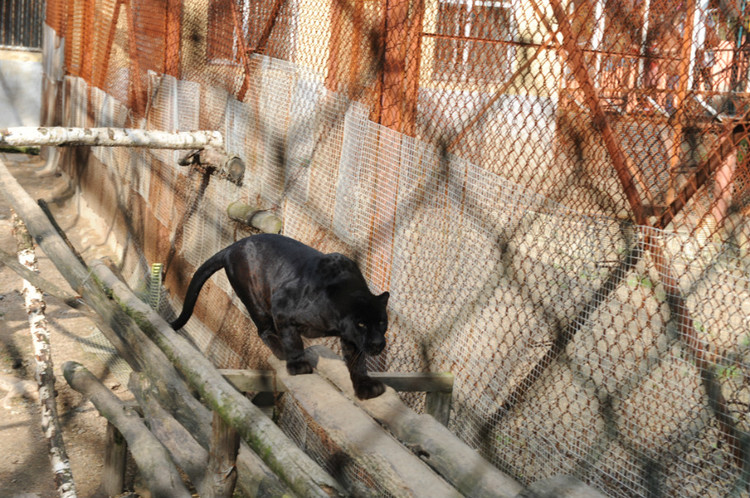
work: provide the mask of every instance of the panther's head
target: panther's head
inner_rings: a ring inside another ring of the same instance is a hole
[[[341,329],[342,338],[354,344],[358,350],[371,355],[376,355],[382,352],[386,344],[385,335],[388,325],[388,320],[386,309],[389,296],[388,291],[378,295],[357,296],[353,299],[348,313],[343,318]]]

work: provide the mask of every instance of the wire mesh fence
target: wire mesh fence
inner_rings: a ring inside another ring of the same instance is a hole
[[[388,348],[370,366],[395,371],[450,370],[456,377],[451,429],[495,464],[525,483],[559,474],[575,474],[611,496],[746,496],[750,461],[747,412],[750,407],[750,245],[747,111],[748,31],[745,2],[590,0],[384,0],[373,2],[338,0],[172,0],[156,3],[137,0],[47,1],[47,23],[65,42],[65,125],[130,126],[163,129],[211,129],[223,132],[229,152],[247,163],[241,186],[196,166],[180,167],[174,153],[96,149],[91,154],[107,168],[74,172],[104,205],[113,202],[138,256],[125,263],[134,279],[143,278],[151,263],[163,263],[171,302],[177,306],[190,276],[198,264],[245,233],[225,215],[227,204],[237,200],[280,213],[285,233],[325,251],[340,251],[357,259],[374,292],[391,291]],[[216,275],[205,288],[196,312],[203,322],[191,330],[195,340],[221,367],[262,367],[267,354],[223,275]],[[330,449],[316,442],[311,451],[325,462]],[[115,186],[99,193],[102,175]],[[305,419],[289,407],[287,420]]]

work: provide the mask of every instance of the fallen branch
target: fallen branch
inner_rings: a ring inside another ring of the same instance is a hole
[[[132,456],[148,488],[154,497],[174,498],[191,496],[167,450],[146,427],[138,414],[128,408],[120,400],[83,366],[73,361],[63,363],[63,371],[65,378],[70,386],[88,398],[102,415],[119,430],[127,442]]]
[[[41,412],[42,431],[48,443],[50,463],[54,474],[56,487],[61,498],[75,498],[77,494],[72,472],[66,451],[56,407],[55,382],[51,351],[49,325],[45,315],[46,304],[42,292],[28,281],[24,280],[22,293],[24,297],[35,359],[35,375],[38,387]],[[19,262],[31,272],[37,271],[37,261],[32,240],[25,226],[15,212],[12,212],[13,232],[17,242]]]
[[[316,496],[325,497],[343,495],[343,491],[336,481],[288,439],[278,427],[254,405],[223,378],[213,365],[183,337],[173,330],[165,320],[141,300],[100,261],[93,261],[90,266],[97,279],[160,348],[183,375],[186,380],[202,397],[212,410],[218,412],[227,423],[236,429],[242,438],[264,461],[273,472],[280,476],[293,491],[305,497]]]

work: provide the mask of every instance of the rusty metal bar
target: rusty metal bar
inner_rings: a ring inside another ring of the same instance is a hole
[[[694,195],[705,185],[712,175],[729,155],[735,152],[742,139],[750,137],[750,130],[745,123],[749,116],[745,115],[738,121],[733,121],[730,127],[722,133],[713,150],[699,166],[685,185],[664,210],[654,225],[657,228],[664,229],[687,204]]]
[[[597,92],[589,75],[581,52],[574,37],[563,6],[560,0],[549,0],[558,24],[558,29],[562,36],[563,47],[569,58],[569,63],[579,87],[583,90],[586,102],[592,114],[592,120],[594,125],[600,132],[634,216],[636,224],[646,225],[647,221],[641,197],[636,184],[648,198],[650,194],[640,172],[629,162],[618,141],[601,105]]]
[[[269,38],[272,30],[275,25],[278,15],[285,0],[276,0],[272,8],[268,19],[259,38],[253,51],[255,53],[264,53]]]

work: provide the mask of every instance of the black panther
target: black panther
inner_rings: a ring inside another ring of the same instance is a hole
[[[200,291],[206,280],[219,269],[224,268],[230,283],[240,299],[247,308],[261,338],[277,358],[286,360],[287,371],[292,375],[312,373],[312,366],[305,358],[302,337],[339,336],[356,395],[362,399],[374,398],[384,393],[384,384],[366,375],[366,355],[378,355],[385,347],[385,334],[388,324],[386,309],[389,292],[373,296],[355,262],[340,253],[324,254],[298,241],[281,235],[259,234],[242,239],[215,254],[199,267],[189,284],[182,312],[170,325],[176,330],[184,326],[191,316]]]

